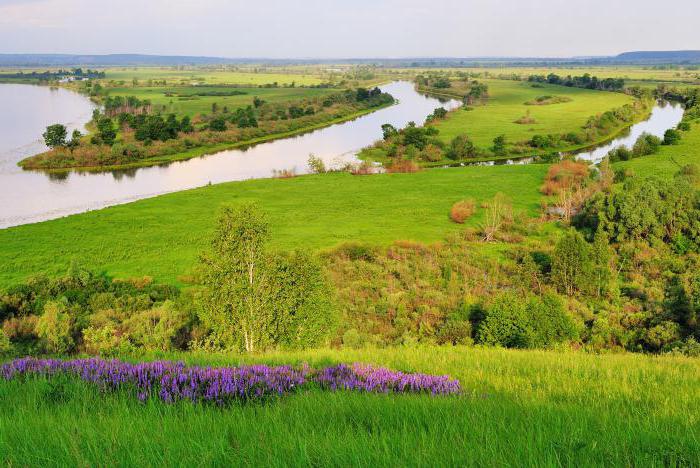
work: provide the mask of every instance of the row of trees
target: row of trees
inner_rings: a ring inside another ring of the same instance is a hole
[[[551,72],[549,75],[529,75],[528,81],[536,83],[545,83],[570,87],[574,87],[597,90],[612,91],[620,91],[624,90],[625,80],[621,78],[610,78],[600,79],[587,73],[580,76],[573,76],[569,75],[565,77],[560,76]]]

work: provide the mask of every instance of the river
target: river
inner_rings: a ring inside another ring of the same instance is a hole
[[[355,161],[357,151],[382,137],[381,124],[388,123],[401,128],[411,121],[421,124],[434,109],[441,106],[450,109],[461,105],[457,100],[443,101],[416,93],[411,82],[394,82],[380,87],[398,99],[397,104],[349,121],[293,137],[260,144],[244,149],[227,150],[211,155],[161,166],[104,172],[69,171],[53,174],[37,171],[24,171],[15,164],[24,157],[45,150],[39,138],[46,125],[57,122],[66,123],[73,129],[89,120],[93,105],[84,97],[66,90],[26,85],[0,85],[0,106],[6,115],[0,125],[0,141],[7,139],[6,124],[13,138],[0,149],[0,228],[46,220],[162,194],[220,182],[271,177],[274,170],[295,169],[297,173],[307,172],[307,162],[310,154],[316,155],[332,166]]]
[[[70,129],[81,128],[90,118],[94,105],[84,97],[68,90],[26,85],[0,84],[0,107],[5,111],[0,116],[0,228],[40,221],[214,183],[272,176],[274,170],[292,169],[299,173],[308,172],[307,163],[310,153],[320,157],[331,167],[355,161],[357,151],[381,138],[381,124],[388,123],[401,128],[411,121],[421,124],[436,107],[455,108],[461,104],[456,100],[443,101],[417,93],[411,82],[393,82],[380,88],[397,98],[398,104],[352,120],[297,136],[256,145],[248,148],[223,151],[209,156],[152,167],[103,172],[67,171],[53,174],[39,171],[24,171],[16,165],[19,160],[46,149],[41,140],[41,134],[47,125],[58,122],[66,124]],[[598,162],[613,148],[622,145],[631,146],[644,131],[661,137],[668,128],[674,127],[682,120],[683,110],[680,104],[660,102],[654,108],[648,120],[636,124],[610,142],[577,154],[579,158]],[[500,161],[495,164],[522,164],[531,162],[531,157],[515,160]]]

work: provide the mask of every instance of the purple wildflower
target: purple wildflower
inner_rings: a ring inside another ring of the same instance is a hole
[[[95,358],[64,361],[55,359],[22,358],[0,365],[0,376],[6,380],[19,379],[32,375],[48,378],[57,374],[69,375],[95,385],[103,391],[113,391],[123,389],[133,392],[140,401],[155,397],[169,404],[186,399],[195,402],[210,402],[221,405],[234,401],[258,400],[288,394],[315,382],[325,389],[334,390],[352,390],[377,393],[426,393],[434,395],[456,394],[460,392],[459,382],[446,376],[435,376],[423,374],[410,374],[358,364],[348,366],[343,364],[314,371],[305,365],[298,369],[290,366],[275,366],[256,365],[237,367],[187,367],[182,363],[159,361],[134,364],[115,360],[107,361]]]

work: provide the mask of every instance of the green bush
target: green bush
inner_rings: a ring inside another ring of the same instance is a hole
[[[524,297],[512,292],[506,292],[499,295],[488,305],[484,309],[483,319],[479,322],[477,332],[477,342],[482,344],[493,345],[515,348],[528,348],[547,347],[577,338],[577,329],[573,321],[564,308],[563,302],[555,295],[551,294],[540,297],[532,295]]]
[[[663,145],[678,145],[681,141],[681,134],[679,130],[671,129],[667,129],[664,135]]]
[[[637,140],[632,148],[632,152],[636,158],[637,157],[654,154],[657,152],[662,143],[661,139],[655,136],[648,133],[643,133]]]
[[[10,340],[7,336],[2,328],[0,328],[0,355],[6,354],[10,354],[12,352],[13,348],[12,344]]]
[[[69,314],[65,302],[55,301],[46,302],[43,315],[39,319],[36,325],[36,333],[43,343],[45,350],[52,353],[60,354],[68,352],[73,348],[74,342],[72,336],[72,331],[73,319]]]

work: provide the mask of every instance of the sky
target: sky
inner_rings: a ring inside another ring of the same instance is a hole
[[[0,0],[0,53],[69,53],[88,54],[133,53],[176,55],[197,55],[238,58],[251,57],[261,58],[460,57],[498,56],[519,57],[558,57],[612,55],[626,51],[700,49],[700,0],[425,0],[5,0]]]

